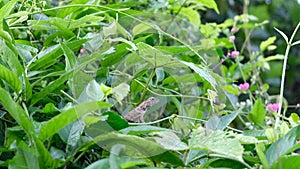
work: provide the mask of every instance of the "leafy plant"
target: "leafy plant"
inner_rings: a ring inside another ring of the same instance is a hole
[[[257,17],[247,13],[248,3],[244,3],[244,13],[220,23],[201,22],[204,13],[208,10],[220,13],[217,3],[213,0],[153,1],[90,1],[84,0],[51,2],[47,1],[0,1],[0,41],[1,45],[0,80],[0,130],[0,166],[8,168],[179,168],[262,168],[285,168],[289,163],[298,164],[299,115],[293,114],[289,117],[285,116],[287,104],[283,98],[284,73],[282,75],[282,88],[280,96],[272,96],[268,94],[269,85],[261,77],[261,73],[270,69],[269,61],[284,59],[284,72],[289,48],[300,43],[292,41],[298,29],[299,23],[289,41],[285,34],[278,30],[287,42],[287,51],[285,56],[277,54],[270,56],[264,54],[275,49],[275,36],[261,41],[258,49],[253,52],[249,46],[252,32],[269,23],[266,21],[257,21]],[[160,102],[148,108],[145,117],[146,123],[131,123],[122,118],[125,114],[134,109],[149,97],[156,97]],[[245,36],[241,45],[235,45],[238,37],[239,32],[244,32]],[[284,113],[280,113],[283,104]]]

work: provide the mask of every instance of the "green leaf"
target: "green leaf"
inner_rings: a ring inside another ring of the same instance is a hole
[[[271,37],[270,37],[266,40],[262,42],[261,41],[260,48],[261,52],[262,52],[269,46],[275,42],[276,38],[275,36]]]
[[[171,56],[172,55],[165,55],[158,50],[151,46],[142,42],[140,42],[137,44],[139,51],[139,56],[143,58],[144,60],[149,62],[151,64],[156,67],[168,67],[166,66],[172,67],[179,66],[179,63],[176,58]],[[180,65],[181,67],[181,64]]]
[[[200,77],[204,79],[208,82],[210,83],[213,88],[216,88],[217,83],[216,81],[211,75],[208,69],[209,68],[202,67],[199,65],[197,65],[191,62],[179,61],[189,67],[197,73]]]
[[[47,114],[51,114],[56,113],[61,111],[57,108],[55,106],[53,103],[47,103],[44,108],[43,108],[41,112]]]
[[[3,6],[0,11],[0,20],[1,22],[3,18],[4,20],[8,15],[9,17],[9,15],[14,8],[17,1],[18,0],[11,0]]]
[[[113,145],[117,144],[121,144],[125,145],[123,152],[124,153],[129,156],[134,158],[149,157],[160,154],[166,151],[165,149],[161,147],[158,143],[151,141],[148,139],[143,138],[131,135],[127,135],[116,133],[112,131],[112,132],[107,133],[98,135],[98,136],[93,137],[94,142],[96,143],[103,148],[107,150],[110,150]]]
[[[76,62],[76,57],[72,50],[68,47],[65,43],[61,42],[60,45],[63,51],[65,56],[66,56],[66,61],[65,65],[66,63],[66,68],[65,70],[67,71],[73,68],[74,68],[74,65],[75,67],[77,60]]]
[[[107,120],[104,122],[106,122],[115,130],[120,130],[125,128],[129,126],[127,121],[125,120],[116,113],[108,111],[103,113],[102,112],[102,116],[108,116]]]
[[[102,90],[101,89],[100,85],[94,80],[92,80],[92,81],[88,83],[84,90],[78,98],[77,101],[80,103],[92,101],[100,101],[104,98],[104,94]]]
[[[271,145],[268,149],[266,153],[267,161],[268,159],[268,164],[271,165],[275,162],[283,155],[289,151],[296,143],[297,145],[297,141],[300,136],[300,125],[299,125],[291,129],[290,130],[290,131],[278,140]]]
[[[61,49],[60,45],[55,45],[48,48],[41,52],[36,56],[39,59],[31,61],[34,63],[29,63],[29,68],[32,70],[39,70],[47,68],[51,66],[56,63],[57,63],[58,59],[62,56],[63,52],[62,47]],[[65,45],[69,47],[72,51],[75,51],[79,49],[83,43],[84,43],[89,39],[83,39],[79,40],[75,40],[70,42],[66,42]]]
[[[182,7],[180,13],[181,14],[188,18],[191,23],[195,28],[195,29],[199,28],[200,22],[200,18],[199,13],[195,10],[191,9],[193,8],[188,8]]]
[[[266,114],[266,111],[265,106],[261,100],[262,99],[257,99],[255,102],[253,107],[250,112],[248,116],[249,116],[249,120],[250,120],[256,124],[262,124],[264,122]]]
[[[272,169],[298,169],[300,165],[300,155],[290,155],[288,156],[286,155],[281,157],[269,168]]]
[[[219,14],[219,12],[216,2],[215,4],[215,0],[194,0],[197,2],[203,5],[208,8],[212,8],[213,9]]]
[[[21,107],[20,105],[19,105],[13,100],[8,92],[2,88],[0,88],[0,101],[2,105],[16,121],[25,131],[30,137],[33,133],[34,135],[34,128],[30,120],[28,115],[26,113]]]
[[[239,161],[243,161],[242,155],[243,153],[243,148],[238,139],[234,138],[230,136],[225,132],[217,130],[215,131],[211,131],[208,133],[206,133],[205,129],[201,127],[198,128],[192,132],[191,137],[189,141],[189,146],[191,150],[207,150],[221,155],[226,158],[234,159]]]
[[[265,169],[268,169],[268,163],[265,153],[264,155],[265,149],[266,149],[264,144],[262,143],[259,143],[255,144],[256,151],[260,160],[262,163]]]
[[[153,139],[163,147],[168,150],[178,151],[183,150],[189,149],[188,148],[188,146],[183,142],[180,139],[177,135],[170,131],[163,131],[161,132],[155,132],[150,134],[155,136],[151,138],[153,138]]]
[[[101,169],[110,168],[109,161],[109,159],[102,159],[100,160],[99,160],[93,163],[84,169]]]
[[[69,124],[63,128],[59,131],[59,135],[65,143],[66,143],[71,146],[75,146],[78,142],[83,132],[85,126],[83,122],[79,120],[77,120],[72,123]]]
[[[125,98],[129,93],[130,87],[129,85],[125,83],[122,83],[117,86],[113,88],[114,94],[115,94],[117,99],[119,102]]]
[[[69,79],[73,72],[71,71],[64,73],[62,76],[55,80],[50,84],[42,90],[39,92],[38,92],[32,96],[31,104],[29,105],[33,105],[35,104],[40,100],[46,97],[47,95],[48,94],[56,89],[61,85],[63,84]]]
[[[158,127],[154,126],[143,125],[140,125],[136,126],[132,126],[125,128],[119,131],[124,134],[131,134],[136,135],[147,134],[152,132],[161,131],[169,131],[169,129],[165,128]]]
[[[134,35],[135,36],[144,32],[150,29],[152,29],[152,27],[144,23],[141,23],[135,26],[134,27],[132,31]]]
[[[38,135],[40,139],[40,140],[45,141],[45,140],[53,135],[66,126],[70,123],[76,120],[85,114],[90,112],[104,108],[106,108],[110,107],[110,104],[103,102],[93,101],[95,102],[88,102],[80,104],[75,107],[69,109],[54,117],[45,123],[41,128]]]
[[[92,26],[96,26],[100,25],[97,23],[102,21],[103,19],[104,21],[104,17],[90,15],[86,15],[78,19],[70,21],[69,26],[68,24],[68,29],[72,29],[81,27]]]
[[[9,162],[9,164],[8,168],[15,169],[15,168],[22,169],[40,169],[38,158],[38,154],[36,150],[32,148],[29,147],[26,142],[25,144],[23,141],[18,144],[17,152],[13,159]]]
[[[237,117],[240,112],[240,110],[237,110],[231,113],[221,117],[217,127],[218,130],[223,130]]]
[[[19,92],[22,88],[22,84],[21,82],[15,74],[8,69],[2,65],[0,63],[0,79],[1,79],[8,83],[16,93],[20,93]]]

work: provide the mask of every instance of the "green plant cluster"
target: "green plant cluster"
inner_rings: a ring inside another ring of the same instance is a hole
[[[270,51],[276,50],[275,35],[262,40],[257,50],[251,50],[251,34],[268,24],[268,20],[259,20],[256,16],[248,14],[249,1],[245,0],[243,4],[243,13],[219,23],[210,22],[202,23],[203,18],[202,14],[209,10],[219,14],[219,8],[214,0],[130,0],[126,1],[118,0],[109,1],[91,0],[57,1],[26,0],[0,1],[0,166],[4,168],[30,169],[49,168],[142,168],[146,169],[163,168],[289,168],[298,168],[300,162],[298,153],[300,133],[299,116],[294,113],[287,117],[286,112],[288,104],[283,95],[285,73],[289,50],[297,46],[300,42],[294,39],[300,24],[294,29],[294,33],[289,37],[276,27],[277,32],[282,36],[287,46],[285,54],[264,55]],[[272,71],[269,62],[275,60],[283,63],[280,95],[268,95],[269,86],[261,76],[262,72]],[[151,97],[159,98],[159,102],[145,110],[145,123],[129,123],[122,117]],[[236,34],[244,33],[244,40]]]

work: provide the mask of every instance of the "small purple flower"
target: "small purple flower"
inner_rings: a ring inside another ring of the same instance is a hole
[[[232,33],[235,33],[239,31],[239,28],[235,27],[234,26],[231,30]]]
[[[249,83],[245,82],[247,83],[241,84],[240,83],[239,88],[241,91],[245,91],[248,90],[250,86]]]
[[[271,111],[277,112],[279,108],[279,103],[277,103],[271,104],[271,103],[267,105],[267,109]]]
[[[85,48],[81,48],[80,51],[81,55],[82,54],[87,50]]]
[[[232,58],[235,58],[240,55],[240,52],[238,51],[232,51],[230,54],[231,59]]]
[[[236,36],[233,35],[229,36],[229,40],[232,44],[234,42],[235,38],[235,37]]]

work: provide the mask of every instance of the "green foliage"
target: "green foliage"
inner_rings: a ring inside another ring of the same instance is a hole
[[[284,102],[284,113],[276,114],[278,108],[275,103],[282,102],[283,97],[268,95],[270,85],[260,75],[272,68],[272,62],[287,59],[287,55],[274,54],[277,39],[274,35],[262,38],[256,43],[255,50],[251,50],[252,34],[269,23],[263,19],[247,13],[248,5],[244,4],[243,14],[218,22],[206,22],[207,13],[222,14],[221,3],[213,0],[153,1],[90,1],[86,0],[64,1],[13,1],[0,1],[0,120],[0,166],[4,168],[133,168],[235,168],[285,168],[292,163],[292,167],[298,167],[299,116],[295,113],[285,117],[288,104]],[[130,123],[122,117],[133,110],[144,111],[145,123]],[[299,45],[299,40],[291,41],[283,31],[276,29],[283,37],[289,47]],[[147,105],[144,101],[150,97],[156,97],[160,102],[150,107],[143,107],[138,105]],[[263,6],[259,11],[267,11]]]

